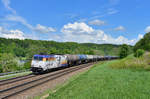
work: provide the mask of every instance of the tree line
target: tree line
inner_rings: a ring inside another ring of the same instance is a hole
[[[145,51],[149,52],[150,50],[150,32],[148,33],[146,33],[142,39],[137,42],[133,48],[134,55],[135,57],[139,57],[143,56],[143,55]],[[130,54],[129,51],[129,46],[125,44],[121,45],[121,46],[119,54],[120,58],[124,58]]]
[[[121,45],[105,44],[101,44],[85,43],[67,42],[46,41],[42,40],[38,40],[24,39],[26,40],[12,39],[0,38],[0,72],[7,72],[12,71],[25,69],[30,68],[30,63],[33,55],[36,54],[80,54],[99,55],[111,55],[118,56]],[[27,60],[29,61],[24,64],[19,64],[18,61],[21,60]],[[131,54],[132,50],[132,46],[129,46],[130,51],[129,51]]]

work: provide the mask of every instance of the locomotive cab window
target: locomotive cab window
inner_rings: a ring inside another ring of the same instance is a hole
[[[33,57],[34,60],[38,60],[38,57],[36,56]]]
[[[43,59],[43,57],[34,56],[33,59],[36,60],[42,61]]]
[[[43,59],[43,57],[39,57],[39,60],[42,61]]]

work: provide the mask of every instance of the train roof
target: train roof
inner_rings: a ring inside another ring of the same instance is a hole
[[[40,57],[47,58],[54,57],[54,55],[34,55],[34,57]]]

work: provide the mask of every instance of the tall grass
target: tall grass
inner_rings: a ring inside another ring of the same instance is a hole
[[[131,55],[126,58],[119,60],[118,60],[110,65],[111,68],[122,69],[126,69],[141,70],[146,70],[150,71],[150,53],[146,52],[142,57],[137,58],[132,55]]]

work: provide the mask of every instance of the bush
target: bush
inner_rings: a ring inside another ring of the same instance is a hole
[[[138,49],[134,54],[135,57],[139,57],[143,56],[143,55],[145,51],[142,49]]]
[[[31,65],[31,60],[27,62],[24,64],[24,69],[30,69]]]

